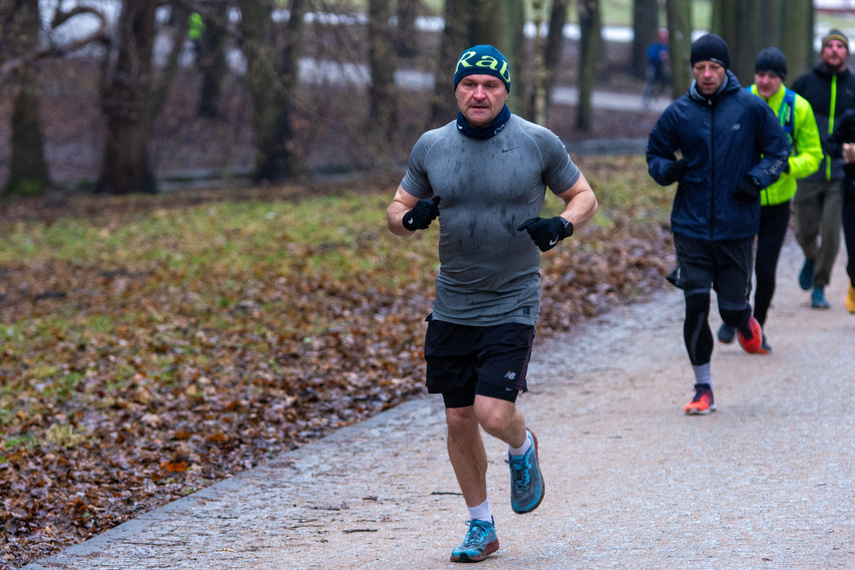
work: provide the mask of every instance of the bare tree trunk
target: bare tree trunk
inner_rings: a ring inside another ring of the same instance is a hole
[[[564,42],[563,33],[567,20],[569,0],[553,0],[547,36],[544,48],[544,63],[545,77],[543,98],[545,106],[543,126],[548,124],[549,102],[551,101],[559,72],[559,68]]]
[[[538,124],[546,124],[546,112],[547,104],[545,89],[548,72],[545,67],[545,57],[546,39],[542,33],[545,7],[543,0],[533,0],[532,7],[534,34],[530,64],[524,66],[516,76],[515,80],[520,79],[517,84],[517,92],[521,91],[525,88],[524,92],[518,95],[516,113]]]
[[[391,14],[391,7],[388,0],[369,0],[368,59],[371,75],[371,82],[369,88],[369,120],[368,131],[375,150],[373,157],[383,163],[388,163],[393,140],[398,130],[399,121],[397,88],[395,84],[396,59],[394,43],[394,35],[389,25]]]
[[[794,77],[809,68],[813,52],[813,11],[811,2],[804,0],[715,0],[713,8],[714,17],[712,30],[723,37],[728,43],[732,69],[744,86],[752,83],[755,58],[760,49],[770,46],[780,47],[787,56],[790,76]],[[756,14],[763,14],[759,19]]]
[[[631,74],[638,78],[644,78],[647,65],[646,51],[648,46],[656,40],[659,24],[659,0],[633,0],[633,37],[631,61]]]
[[[172,46],[165,65],[160,71],[159,84],[156,80],[153,59],[156,34],[156,10],[162,3],[155,0],[124,0],[117,25],[118,42],[114,65],[110,66],[111,56],[108,52],[102,80],[102,107],[107,120],[107,130],[102,170],[97,186],[97,191],[110,194],[155,193],[159,190],[150,167],[149,148],[152,127],[167,100],[169,89],[177,72],[180,53],[187,35],[189,10],[180,1],[171,6],[177,25],[172,27]]]
[[[251,102],[255,140],[255,181],[281,182],[288,179],[305,177],[307,173],[301,156],[296,147],[294,130],[291,122],[294,108],[294,96],[297,84],[298,62],[302,38],[303,0],[292,0],[290,18],[279,51],[273,29],[271,15],[274,3],[263,0],[242,0],[241,5],[241,29],[244,40],[243,50],[247,61],[247,79]]]
[[[533,0],[534,25],[537,31],[534,42],[533,51],[533,64],[523,68],[531,68],[531,88],[527,91],[526,104],[521,114],[539,124],[548,125],[549,104],[557,76],[560,72],[559,65],[563,43],[563,29],[566,23],[568,0],[553,0],[548,22],[544,22],[544,14],[545,6],[543,0]],[[541,26],[546,23],[546,35],[540,34]]]
[[[225,58],[226,28],[228,15],[228,5],[224,3],[219,3],[212,6],[204,15],[205,28],[196,43],[197,53],[197,64],[201,72],[202,77],[200,89],[198,116],[202,118],[216,118],[220,116],[221,92],[223,81],[228,72],[227,64]]]
[[[107,120],[107,136],[102,171],[97,187],[98,191],[111,194],[148,193],[157,193],[157,186],[150,168],[148,146],[151,128],[150,99],[152,84],[152,56],[155,33],[155,15],[157,3],[153,0],[145,1],[124,1],[117,25],[118,43],[115,66],[104,82],[102,96],[102,107]]]
[[[814,64],[816,56],[813,43],[814,37],[813,31],[815,17],[812,0],[787,0],[783,14],[780,32],[786,39],[777,44],[787,57],[788,67],[788,77],[794,79],[811,68]]]
[[[415,22],[420,3],[419,0],[398,0],[397,7],[397,32],[395,35],[395,49],[399,58],[405,59],[414,58],[417,54],[417,48]]]
[[[667,0],[666,4],[669,34],[669,49],[672,83],[672,97],[675,99],[685,94],[692,81],[692,75],[690,69],[690,57],[692,40],[691,35],[692,28],[691,21],[691,0]]]
[[[18,68],[12,75],[9,87],[12,100],[12,123],[10,173],[3,190],[2,195],[40,195],[50,183],[44,149],[42,116],[41,111],[41,90],[42,74],[37,65],[32,63]],[[40,25],[38,0],[19,0],[13,8],[11,0],[0,0],[0,10],[5,14],[0,21],[0,44],[5,44],[12,52],[20,55],[32,52],[38,46]]]
[[[445,27],[443,31],[440,46],[440,51],[435,72],[435,82],[431,100],[431,109],[428,128],[434,128],[447,123],[456,116],[457,108],[453,93],[453,77],[456,63],[461,52],[470,47],[469,26],[468,16],[471,12],[471,5],[469,0],[446,0],[444,15]]]
[[[579,69],[579,97],[577,111],[577,129],[583,132],[590,131],[592,120],[592,109],[591,100],[593,87],[595,67],[601,43],[600,34],[600,21],[599,0],[579,0],[578,7],[581,37],[580,42]]]
[[[753,77],[754,58],[765,43],[763,28],[768,25],[775,26],[775,10],[771,13],[759,12],[764,14],[763,18],[751,17],[759,7],[760,2],[756,0],[715,0],[713,4],[714,19],[711,31],[721,36],[728,44],[731,65],[730,67],[742,84],[747,85],[746,81]],[[745,33],[747,37],[739,37]]]

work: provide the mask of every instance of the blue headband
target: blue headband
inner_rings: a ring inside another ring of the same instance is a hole
[[[453,81],[454,90],[463,77],[474,74],[485,74],[494,76],[502,80],[509,92],[511,83],[509,66],[506,58],[499,50],[490,45],[477,45],[462,52],[456,65]]]

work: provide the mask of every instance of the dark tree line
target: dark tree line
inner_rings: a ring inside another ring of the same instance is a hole
[[[441,14],[446,24],[437,41],[428,47],[418,45],[415,21],[427,9],[417,0],[368,0],[362,26],[337,32],[330,50],[321,52],[306,33],[320,29],[324,24],[307,24],[307,13],[335,13],[336,7],[309,0],[124,0],[116,22],[110,22],[95,1],[70,4],[58,1],[47,29],[42,25],[40,0],[0,0],[0,81],[12,104],[10,169],[3,193],[23,195],[38,194],[51,184],[44,148],[41,108],[41,60],[61,57],[87,46],[101,54],[99,99],[107,131],[97,189],[110,194],[158,192],[150,157],[151,136],[177,75],[186,73],[179,64],[182,51],[192,44],[199,81],[198,114],[202,119],[219,117],[224,79],[231,73],[225,58],[228,49],[238,50],[247,65],[242,82],[249,104],[254,145],[253,179],[276,183],[308,177],[305,157],[296,138],[295,124],[334,121],[313,113],[313,100],[322,93],[301,91],[298,79],[301,59],[335,56],[342,68],[350,64],[368,67],[363,98],[354,97],[353,102],[365,101],[363,126],[333,125],[363,149],[370,149],[365,167],[388,167],[401,136],[403,94],[395,74],[417,56],[425,58],[434,77],[423,128],[440,126],[457,112],[451,92],[451,71],[461,50],[476,43],[492,43],[508,56],[514,73],[510,103],[515,113],[545,124],[561,58],[564,26],[573,18],[579,23],[577,128],[584,131],[591,128],[593,85],[605,55],[601,32],[603,0],[529,0],[446,0]],[[734,66],[743,82],[749,81],[755,53],[767,45],[779,45],[789,57],[791,70],[807,69],[812,60],[812,3],[808,0],[714,0],[711,28],[730,42]],[[642,75],[644,51],[660,27],[669,28],[674,95],[681,95],[691,79],[687,63],[693,27],[691,0],[633,0],[633,70]],[[58,28],[83,15],[100,22],[94,31],[63,46],[52,39]],[[522,33],[527,13],[535,15],[537,33],[531,42]],[[163,60],[155,64],[155,42],[169,46]],[[157,15],[168,12],[168,21]]]

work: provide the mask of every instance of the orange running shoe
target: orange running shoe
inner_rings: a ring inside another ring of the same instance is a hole
[[[845,302],[845,305],[848,312],[855,314],[855,287],[851,284],[850,284]]]
[[[715,411],[716,407],[712,390],[710,384],[695,384],[696,393],[692,401],[684,407],[685,413],[689,415],[704,415]]]
[[[759,322],[752,316],[749,321],[750,337],[746,337],[741,330],[737,330],[737,338],[740,345],[747,353],[752,354],[758,353],[761,349],[762,345],[762,331]]]

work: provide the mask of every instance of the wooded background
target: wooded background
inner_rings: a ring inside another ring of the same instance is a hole
[[[197,113],[199,120],[215,120],[221,114],[227,84],[245,94],[253,142],[252,178],[255,183],[308,180],[305,133],[328,128],[358,152],[358,168],[383,168],[399,163],[418,132],[446,123],[456,112],[450,73],[461,50],[478,43],[493,43],[509,57],[513,74],[510,106],[516,114],[546,125],[566,41],[578,42],[575,82],[579,95],[575,121],[580,131],[591,129],[593,83],[609,70],[604,64],[603,11],[613,0],[450,0],[433,5],[420,0],[369,0],[355,3],[303,0],[129,0],[64,2],[60,0],[0,0],[0,82],[12,108],[7,178],[2,195],[39,195],[51,187],[50,165],[46,159],[42,104],[45,74],[57,60],[70,62],[95,74],[105,142],[95,190],[109,195],[159,191],[151,166],[151,136],[177,80],[198,82]],[[673,97],[682,94],[690,83],[689,54],[693,33],[707,29],[723,36],[730,46],[732,67],[743,84],[751,84],[755,54],[764,47],[776,44],[788,57],[791,81],[815,62],[813,1],[807,0],[623,0],[632,17],[632,59],[627,72],[641,79],[645,71],[644,52],[662,26],[669,30]],[[301,67],[318,73],[318,82],[300,84]],[[570,21],[579,24],[579,40],[566,38],[565,28]],[[77,34],[62,33],[84,19],[90,25]],[[335,80],[351,73],[357,78],[342,89]],[[709,21],[699,21],[699,6],[708,6]],[[419,71],[418,80],[400,78],[403,71]],[[417,22],[431,22],[435,31],[427,32]],[[329,111],[338,104],[342,117]]]

